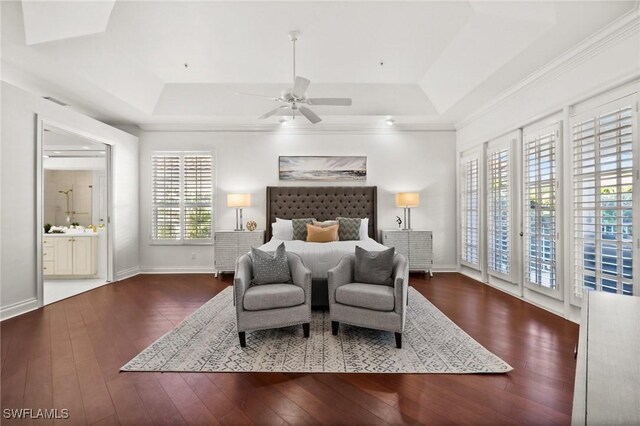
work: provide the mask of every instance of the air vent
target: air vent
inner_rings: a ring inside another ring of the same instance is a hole
[[[67,106],[69,105],[57,99],[52,97],[47,96],[43,98],[59,105],[63,106]]]

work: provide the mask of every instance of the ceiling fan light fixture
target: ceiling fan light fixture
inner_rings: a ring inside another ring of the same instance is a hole
[[[284,119],[280,119],[279,122],[281,126],[287,126],[288,124],[288,120]]]
[[[386,119],[386,124],[390,126],[393,126],[395,124],[395,120],[391,118],[387,118],[389,119]]]
[[[293,67],[293,86],[280,92],[280,97],[271,97],[257,94],[247,93],[236,93],[239,95],[268,98],[280,103],[280,106],[258,117],[258,119],[265,119],[277,114],[283,109],[287,109],[291,111],[292,119],[295,119],[295,116],[298,112],[313,124],[319,123],[323,120],[309,108],[304,105],[315,106],[315,105],[338,106],[352,106],[352,98],[307,98],[306,93],[311,81],[296,74],[296,42],[299,38],[299,32],[293,31],[289,33],[289,37],[292,43],[293,53],[293,59],[292,63]],[[281,126],[287,124],[280,121]]]

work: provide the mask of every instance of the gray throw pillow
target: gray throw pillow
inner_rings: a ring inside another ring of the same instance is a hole
[[[379,252],[365,250],[359,246],[355,247],[355,255],[354,278],[355,282],[371,284],[387,285],[392,286],[393,282],[392,276],[393,272],[393,265],[395,250],[393,247]]]
[[[283,283],[291,282],[291,275],[284,243],[281,243],[273,253],[263,251],[252,247],[251,252],[253,276],[252,284],[257,285]]]
[[[341,241],[360,240],[360,230],[361,218],[348,218],[338,217],[337,219],[339,226],[338,232],[339,234],[339,240]]]
[[[306,241],[307,237],[307,229],[306,224],[313,224],[316,218],[304,218],[300,219],[292,219],[293,235],[293,240],[299,240]]]

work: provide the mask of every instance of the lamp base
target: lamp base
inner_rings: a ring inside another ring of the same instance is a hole
[[[411,229],[411,219],[410,208],[406,207],[404,209],[404,225],[403,230],[410,231]]]
[[[234,231],[244,231],[243,227],[243,223],[242,208],[236,208],[236,229],[235,227]]]

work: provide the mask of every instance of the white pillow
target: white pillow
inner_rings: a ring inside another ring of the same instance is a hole
[[[276,218],[276,222],[272,224],[272,238],[285,241],[289,241],[293,240],[293,230],[292,221],[278,218]]]
[[[360,235],[360,240],[366,240],[370,238],[368,234],[369,218],[363,218],[361,219],[359,235]]]

